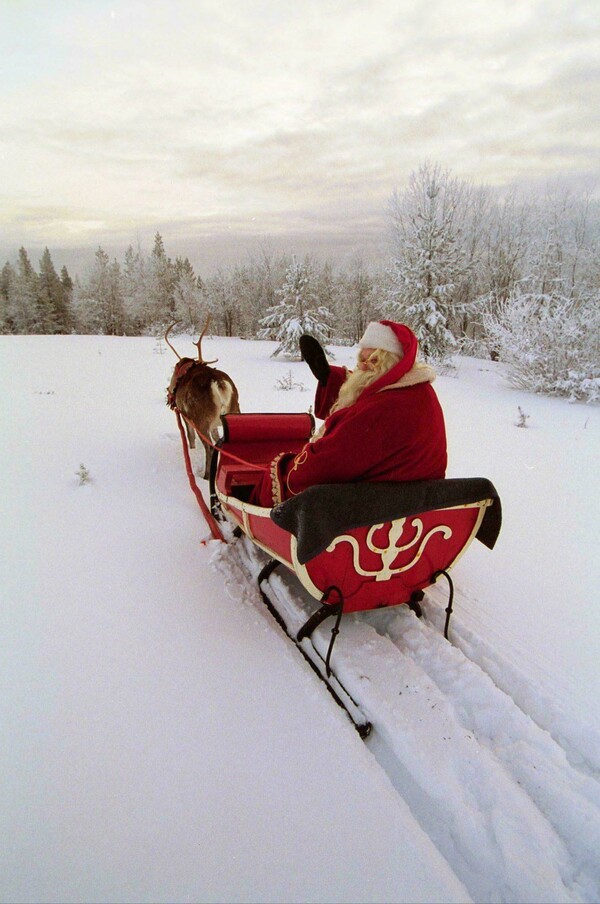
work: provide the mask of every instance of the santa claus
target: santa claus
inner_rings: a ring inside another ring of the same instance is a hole
[[[417,360],[418,344],[415,334],[406,326],[386,319],[368,325],[360,341],[356,370],[349,372],[344,367],[330,366],[320,345],[313,337],[304,335],[299,342],[302,356],[318,380],[315,402],[315,415],[325,420],[322,427],[299,453],[282,452],[271,463],[253,494],[252,502],[262,506],[271,507],[315,484],[328,484],[369,481],[406,481],[439,479],[445,476],[447,461],[446,435],[442,410],[432,384],[436,374],[431,367]]]

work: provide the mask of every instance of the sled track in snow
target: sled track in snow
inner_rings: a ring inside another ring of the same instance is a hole
[[[420,620],[405,606],[345,617],[332,655],[333,670],[374,728],[365,742],[399,794],[474,899],[479,902],[595,902],[600,901],[600,763],[600,747],[578,748],[565,729],[565,722],[517,681],[518,694],[511,695],[511,678],[490,648],[463,628],[455,615],[449,644],[442,635],[445,598],[438,586],[428,589]],[[219,544],[212,562],[226,577],[249,589],[243,593],[278,629],[262,600],[255,580],[268,558],[243,536],[226,546]],[[266,590],[276,609],[297,629],[317,605],[283,567],[270,576]],[[325,657],[332,627],[326,622],[311,636],[316,649]],[[455,602],[460,611],[460,588]]]

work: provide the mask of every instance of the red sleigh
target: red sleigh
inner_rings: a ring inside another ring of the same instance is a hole
[[[240,414],[223,416],[224,436],[213,459],[210,496],[214,511],[220,508],[227,518],[253,542],[272,556],[259,577],[259,586],[280,562],[295,574],[309,594],[322,604],[303,626],[295,639],[298,643],[330,615],[337,616],[327,660],[328,675],[331,649],[343,613],[407,604],[419,615],[423,591],[444,574],[450,585],[450,600],[446,613],[445,637],[452,609],[453,585],[448,573],[475,538],[493,549],[501,527],[501,505],[497,492],[489,480],[476,478],[390,483],[364,483],[315,486],[271,509],[257,506],[247,501],[261,473],[255,466],[267,464],[280,451],[298,451],[309,439],[315,424],[310,414]]]

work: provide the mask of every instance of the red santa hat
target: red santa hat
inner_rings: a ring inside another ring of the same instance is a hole
[[[412,367],[416,358],[418,344],[415,335],[406,325],[387,320],[376,322],[370,322],[358,344],[360,348],[382,349],[397,355],[402,359],[407,358],[406,364],[408,364],[407,370]]]

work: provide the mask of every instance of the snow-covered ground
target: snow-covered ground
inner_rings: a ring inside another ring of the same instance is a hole
[[[475,542],[453,572],[458,590],[450,645],[440,635],[443,587],[429,592],[423,621],[404,609],[347,618],[334,654],[347,682],[358,686],[375,731],[364,743],[268,614],[246,572],[257,566],[247,545],[212,542],[186,480],[175,421],[164,400],[174,355],[155,339],[73,337],[0,337],[2,392],[1,498],[2,690],[0,900],[5,901],[597,901],[600,897],[600,634],[597,506],[600,457],[600,410],[518,392],[504,383],[501,364],[461,358],[457,373],[435,383],[447,417],[451,476],[487,476],[502,496],[505,526],[493,553]],[[273,343],[205,338],[203,351],[237,380],[243,411],[300,411],[312,404],[313,379],[304,364],[270,359]],[[352,364],[356,352],[338,348],[336,362]],[[273,576],[272,585],[298,595],[293,583]],[[518,406],[529,416],[526,429],[517,428]],[[180,353],[194,353],[189,340],[178,338]],[[288,378],[306,388],[278,389]],[[90,474],[86,483],[76,475],[82,463]]]

